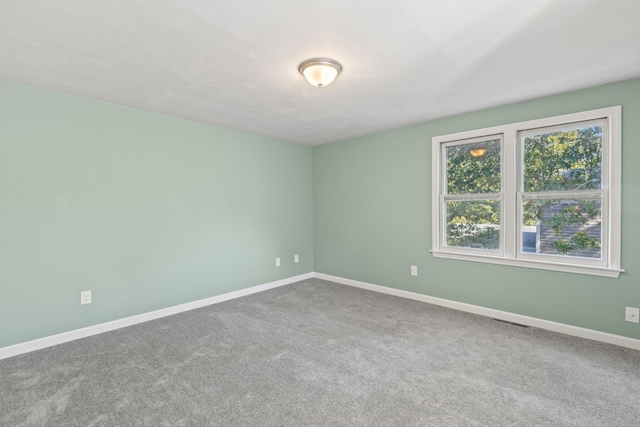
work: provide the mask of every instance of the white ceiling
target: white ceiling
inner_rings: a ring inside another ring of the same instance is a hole
[[[640,76],[640,0],[328,0],[308,2],[297,0],[0,0],[0,78],[12,81],[311,145],[319,144],[488,107]],[[322,89],[310,86],[296,71],[300,62],[319,55],[340,61],[344,71],[332,85]]]

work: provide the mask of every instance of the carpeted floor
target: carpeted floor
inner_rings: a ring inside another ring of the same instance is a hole
[[[640,352],[532,328],[526,329],[470,314],[318,280],[310,280],[0,361],[0,426],[236,426],[363,426],[474,426],[640,426]]]

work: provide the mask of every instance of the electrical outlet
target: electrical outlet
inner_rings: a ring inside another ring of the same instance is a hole
[[[281,262],[280,258],[276,258],[275,262],[275,266],[278,267],[280,267],[281,263]]]
[[[300,255],[296,254],[294,256],[294,263],[299,263],[299,256]]]
[[[418,276],[418,271],[417,266],[411,266],[411,275],[414,276]]]
[[[626,307],[625,317],[625,321],[635,323],[640,323],[640,309],[638,308],[630,307]]]
[[[80,305],[89,304],[92,302],[92,297],[90,289],[89,291],[83,291],[81,292]]]

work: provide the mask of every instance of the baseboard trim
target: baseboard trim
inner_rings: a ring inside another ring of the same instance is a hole
[[[387,287],[321,273],[315,272],[300,275],[208,298],[203,299],[104,323],[0,348],[0,360],[22,354],[133,325],[195,309],[264,291],[308,279],[313,277],[376,292],[419,301],[484,316],[522,324],[574,336],[612,344],[640,351],[640,340],[608,333],[541,319],[474,305]]]
[[[321,273],[314,272],[313,277],[341,284],[395,296],[419,301],[453,309],[511,322],[517,323],[574,336],[616,345],[640,351],[640,340],[585,328],[565,324],[494,309],[416,293],[344,278]]]
[[[272,282],[199,300],[124,318],[58,334],[0,348],[0,360],[33,351],[114,330],[195,309],[215,304],[237,298],[302,281],[314,277],[312,272]]]

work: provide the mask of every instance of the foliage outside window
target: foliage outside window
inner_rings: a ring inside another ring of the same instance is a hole
[[[501,138],[484,138],[477,141],[460,144],[456,143],[446,146],[446,193],[445,197],[446,223],[446,245],[453,247],[477,248],[493,250],[499,249],[500,243],[500,207],[501,173]]]
[[[536,250],[531,252],[553,255],[561,255],[602,259],[602,162],[603,128],[606,129],[605,123],[601,122],[584,124],[566,129],[553,129],[522,133],[520,138],[522,146],[523,166],[522,220],[525,227],[536,226]],[[524,240],[522,250],[526,252]]]
[[[619,262],[620,218],[620,106],[605,109],[508,125],[433,138],[434,183],[433,214],[433,256],[507,264],[616,277],[621,272]]]

